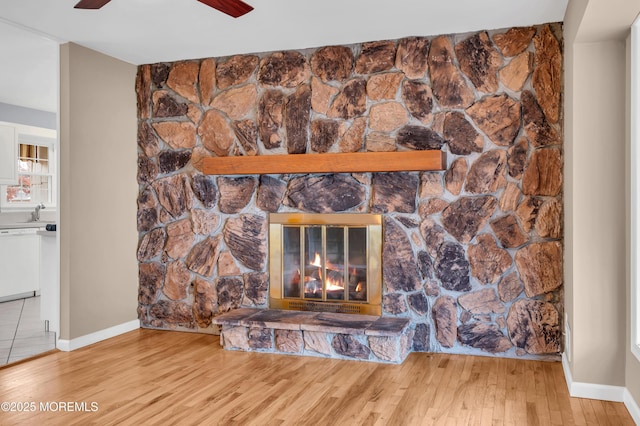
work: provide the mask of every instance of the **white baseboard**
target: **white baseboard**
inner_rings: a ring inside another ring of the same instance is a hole
[[[595,384],[578,382],[573,382],[568,360],[564,352],[562,355],[562,362],[564,373],[570,396],[581,398],[594,399],[617,402],[623,402],[626,388],[621,386],[616,386]]]
[[[57,349],[68,352],[68,351],[72,351],[116,336],[140,328],[140,324],[139,320],[133,320],[128,322],[76,338],[70,340],[58,339],[57,344]]]
[[[637,403],[633,398],[629,391],[625,388],[624,397],[624,403],[636,424],[640,426],[640,408]]]
[[[572,397],[603,400],[617,402],[623,402],[630,414],[636,424],[640,425],[640,408],[626,387],[606,385],[599,385],[587,383],[573,382],[568,360],[564,352],[562,355],[562,363],[565,377],[571,398]]]

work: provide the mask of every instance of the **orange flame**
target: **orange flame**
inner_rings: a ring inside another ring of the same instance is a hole
[[[344,290],[344,287],[339,280],[338,281],[328,278],[325,280],[325,286],[328,291]],[[313,262],[310,263],[310,265],[320,268],[318,272],[320,280],[323,281],[322,267],[322,263],[321,259],[320,254],[316,252],[314,258]],[[336,270],[334,266],[328,261],[326,261],[325,269]]]
[[[339,283],[341,282],[338,282],[329,278],[325,281],[326,290],[331,291],[344,290],[344,286]]]

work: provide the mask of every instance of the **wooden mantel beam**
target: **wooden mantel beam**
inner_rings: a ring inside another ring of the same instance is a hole
[[[208,157],[203,160],[203,173],[210,175],[231,175],[332,173],[390,172],[407,171],[430,171],[445,170],[447,163],[445,152],[438,150],[426,150],[424,151],[333,153],[248,156],[216,157]]]

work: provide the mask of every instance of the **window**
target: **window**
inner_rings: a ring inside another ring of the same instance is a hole
[[[15,125],[18,145],[17,154],[17,174],[15,183],[0,186],[0,206],[2,211],[13,210],[30,210],[41,203],[50,208],[55,208],[56,200],[56,175],[55,152],[56,140],[54,131],[27,126]]]
[[[637,18],[632,27],[630,52],[631,60],[631,70],[630,78],[631,90],[630,133],[631,139],[630,150],[631,154],[630,187],[631,231],[630,263],[631,271],[631,298],[630,302],[631,318],[631,350],[640,361],[640,275],[639,271],[640,261],[640,228],[640,198],[638,192],[640,188],[640,81],[640,18]]]

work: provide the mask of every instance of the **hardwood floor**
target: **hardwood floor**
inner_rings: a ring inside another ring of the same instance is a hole
[[[623,404],[569,397],[560,363],[456,355],[412,353],[402,365],[393,365],[221,350],[217,336],[140,329],[73,352],[58,352],[27,362],[0,368],[0,402],[4,402],[0,416],[1,425],[139,425],[160,424],[200,425],[229,424],[281,425],[410,425],[431,424],[454,425],[634,425]],[[10,408],[28,410],[20,413],[6,411],[6,402]]]

